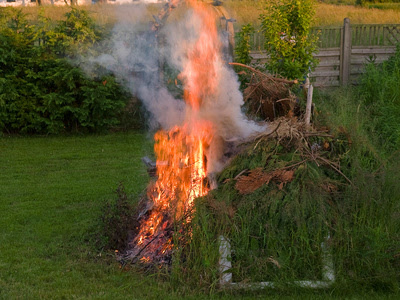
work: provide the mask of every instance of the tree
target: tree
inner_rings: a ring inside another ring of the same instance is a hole
[[[307,73],[315,68],[317,62],[313,55],[317,50],[317,43],[318,37],[310,34],[311,26],[315,12],[314,0],[273,0],[268,3],[266,14],[260,14],[260,17],[265,38],[265,42],[264,47],[270,57],[266,67],[271,73],[280,75],[289,79],[301,79],[305,77]]]

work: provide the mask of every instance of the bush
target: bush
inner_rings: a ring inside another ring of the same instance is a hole
[[[264,47],[270,57],[266,67],[271,73],[280,75],[289,79],[302,79],[309,72],[313,70],[317,62],[313,55],[317,50],[317,37],[309,34],[315,12],[313,0],[300,1],[296,0],[276,0],[269,3],[267,7],[267,13],[260,16],[262,29],[266,39]]]
[[[34,133],[49,134],[74,131],[97,131],[105,129],[118,123],[117,116],[127,103],[129,96],[111,75],[98,76],[94,78],[87,77],[79,67],[71,63],[71,58],[86,52],[100,38],[100,34],[85,11],[73,9],[66,14],[66,20],[54,23],[47,19],[41,17],[38,24],[30,24],[20,10],[4,10],[0,17],[0,131],[11,133]],[[102,74],[102,70],[97,70]]]
[[[97,247],[107,250],[125,250],[129,242],[130,234],[132,230],[139,225],[134,216],[134,211],[122,184],[120,184],[116,191],[117,196],[115,200],[106,202],[103,207],[98,228],[95,229],[96,235],[96,241]]]
[[[250,64],[252,59],[250,55],[251,47],[250,40],[253,33],[254,35],[254,27],[249,22],[249,24],[242,26],[241,31],[237,34],[236,38],[235,55],[235,61],[239,63],[246,64]]]

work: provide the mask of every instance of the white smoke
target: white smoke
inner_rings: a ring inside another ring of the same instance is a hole
[[[175,99],[167,89],[160,81],[159,60],[162,55],[154,32],[149,30],[150,26],[143,20],[146,13],[146,6],[142,5],[136,5],[132,6],[122,6],[117,12],[119,21],[114,27],[111,33],[111,38],[103,43],[102,47],[105,53],[89,59],[89,65],[84,66],[90,72],[94,64],[97,64],[112,72],[117,78],[127,86],[131,93],[139,98],[153,117],[149,121],[153,128],[160,126],[165,129],[168,129],[175,125],[181,124],[184,119],[184,110],[185,105],[182,99]]]
[[[249,120],[242,111],[243,100],[243,96],[239,89],[240,85],[237,75],[224,59],[224,54],[220,52],[220,56],[213,62],[215,67],[217,83],[217,90],[213,94],[203,98],[201,107],[198,118],[211,121],[216,130],[216,134],[207,154],[209,163],[207,169],[209,173],[220,171],[225,165],[221,159],[225,146],[225,141],[235,141],[239,142],[244,140],[255,134],[265,131],[266,127]],[[168,42],[167,52],[170,64],[173,64],[177,69],[182,70],[187,63],[187,51],[193,47],[203,26],[201,21],[193,11],[189,11],[181,22],[177,23],[173,23],[165,27],[163,31]]]
[[[160,59],[180,72],[183,70],[188,58],[188,51],[196,41],[202,28],[202,22],[193,11],[189,10],[181,20],[164,25],[160,34],[166,38],[161,47],[154,33],[150,31],[148,26],[147,32],[140,32],[144,26],[140,16],[144,15],[143,6],[132,6],[133,12],[124,12],[125,16],[134,17],[136,22],[120,22],[114,26],[111,39],[107,42],[109,51],[91,60],[112,71],[122,81],[126,83],[132,94],[136,95],[144,104],[153,117],[153,124],[159,124],[163,129],[168,129],[175,125],[181,125],[184,121],[188,108],[182,99],[176,99],[160,81],[159,65]],[[211,121],[215,127],[217,136],[208,153],[209,162],[208,171],[212,172],[219,171],[222,167],[220,158],[223,154],[224,142],[245,139],[254,134],[265,130],[265,127],[248,120],[241,110],[243,103],[243,97],[239,89],[238,77],[229,65],[223,59],[224,55],[222,54],[216,62],[217,66],[216,70],[218,82],[216,92],[202,100],[202,106],[199,114],[200,118]]]

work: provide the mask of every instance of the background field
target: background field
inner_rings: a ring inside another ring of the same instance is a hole
[[[316,5],[316,16],[314,26],[333,26],[342,25],[344,18],[349,17],[352,23],[357,24],[395,24],[400,22],[400,6],[395,4],[384,7],[386,9],[371,8],[349,5],[353,2],[344,2],[340,5],[330,3],[318,2]],[[243,0],[244,1],[232,0],[226,0],[223,5],[237,22],[234,24],[236,29],[239,29],[243,24],[252,23],[257,27],[259,24],[259,15],[265,10],[265,2],[261,1]],[[92,12],[92,16],[101,24],[109,24],[119,20],[128,20],[135,17],[133,13],[132,6],[122,5],[96,4],[84,8]],[[64,7],[44,6],[45,15],[55,19],[61,19],[68,8]],[[152,15],[157,13],[162,6],[160,5],[148,5],[145,14],[147,19],[152,20]],[[36,15],[40,8],[36,7],[24,7],[24,12]],[[339,1],[330,1],[340,3]]]

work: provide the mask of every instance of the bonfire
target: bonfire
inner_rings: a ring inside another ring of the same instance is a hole
[[[235,188],[242,194],[249,194],[270,182],[276,182],[280,190],[289,182],[293,180],[296,166],[310,160],[322,162],[339,171],[337,166],[320,155],[308,142],[308,137],[317,135],[326,136],[325,132],[308,133],[300,116],[295,116],[296,99],[290,91],[290,87],[299,82],[269,76],[247,66],[242,66],[252,73],[252,78],[243,96],[239,89],[239,84],[232,68],[223,58],[222,47],[217,30],[215,17],[210,8],[202,3],[190,1],[196,30],[195,38],[187,42],[185,46],[186,51],[179,77],[184,87],[185,116],[182,123],[158,131],[154,137],[155,142],[154,151],[156,159],[155,165],[148,159],[144,159],[154,179],[149,185],[145,196],[142,200],[137,215],[138,226],[134,230],[134,236],[129,244],[128,250],[119,256],[122,263],[132,262],[148,265],[169,265],[172,259],[177,237],[174,233],[186,231],[178,237],[190,239],[190,225],[194,212],[194,199],[205,196],[216,186],[215,177],[240,150],[250,143],[254,149],[264,140],[274,138],[278,143],[284,140],[297,143],[297,147],[304,155],[301,162],[278,169],[266,172],[261,168],[250,170],[245,169],[235,176],[236,183]],[[251,114],[273,122],[268,126],[249,121],[241,109],[246,100]],[[163,11],[168,11],[169,5]]]
[[[193,1],[189,1],[197,26],[196,38],[193,42],[186,45],[187,50],[184,64],[179,77],[184,86],[185,115],[183,124],[178,124],[168,129],[161,129],[154,136],[155,143],[154,150],[156,158],[155,174],[156,180],[149,185],[144,200],[143,210],[139,213],[138,218],[140,225],[136,230],[136,235],[130,243],[129,249],[120,259],[136,262],[162,264],[170,262],[173,249],[173,234],[177,224],[182,224],[190,222],[194,199],[206,195],[209,191],[212,185],[209,178],[224,165],[224,149],[230,139],[242,140],[248,137],[253,133],[258,134],[262,131],[264,127],[253,124],[245,118],[240,109],[242,101],[238,83],[234,80],[235,91],[231,91],[229,86],[222,89],[223,81],[235,78],[231,73],[233,72],[223,59],[222,46],[217,30],[215,14],[209,6]],[[167,5],[162,12],[163,18],[171,7]],[[153,28],[158,29],[159,25]]]

